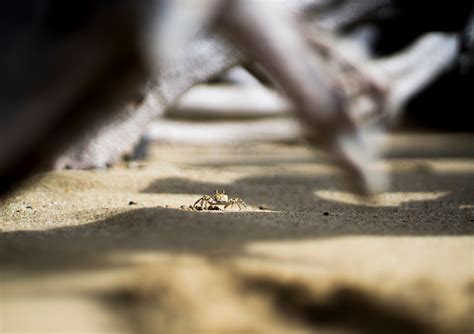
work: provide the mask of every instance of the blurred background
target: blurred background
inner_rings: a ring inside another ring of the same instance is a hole
[[[471,333],[474,329],[474,139],[472,110],[474,23],[471,1],[414,4],[407,1],[298,1],[286,3],[316,57],[335,83],[351,120],[380,147],[369,169],[389,176],[386,190],[368,198],[354,193],[353,181],[334,161],[332,151],[301,136],[307,121],[301,119],[299,103],[256,51],[258,44],[241,43],[241,25],[266,16],[261,10],[272,6],[265,2],[252,2],[236,19],[214,1],[162,2],[163,7],[136,6],[124,0],[116,6],[104,1],[71,2],[71,6],[52,1],[32,1],[24,8],[10,1],[0,6],[0,42],[7,47],[0,54],[0,66],[6,74],[0,81],[0,169],[2,194],[0,212],[0,333]],[[136,26],[130,10],[137,10],[139,22],[156,22],[152,7],[173,18],[171,27],[179,30],[187,20],[197,26],[197,35],[176,35],[190,46],[160,54],[166,61],[158,73],[142,64],[135,52],[155,56],[153,48],[129,50]],[[255,26],[249,40],[268,32],[284,45],[283,20],[276,25]],[[217,201],[216,190],[247,204],[241,207]],[[290,48],[274,48],[299,60],[305,57]],[[218,35],[206,32],[219,14]],[[207,195],[209,207],[194,204]]]

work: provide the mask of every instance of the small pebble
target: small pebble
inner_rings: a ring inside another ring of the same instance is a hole
[[[329,214],[329,212],[324,212],[323,214],[324,216],[328,216]]]

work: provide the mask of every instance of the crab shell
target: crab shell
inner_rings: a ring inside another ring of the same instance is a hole
[[[229,200],[229,196],[223,193],[218,193],[220,194],[216,194],[213,196],[215,201],[219,204],[224,204],[228,202]]]

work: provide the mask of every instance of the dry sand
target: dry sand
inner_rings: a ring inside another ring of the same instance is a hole
[[[474,135],[396,135],[391,138],[392,154],[378,167],[390,170],[393,177],[392,190],[367,203],[349,193],[339,173],[326,163],[322,155],[299,145],[270,144],[205,147],[154,145],[150,158],[138,165],[117,167],[99,171],[56,171],[39,177],[6,201],[0,211],[0,332],[96,333],[100,332],[145,333],[292,333],[296,332],[429,333],[471,333],[474,329]],[[194,212],[179,209],[215,189],[225,189],[230,195],[240,197],[249,204],[248,210],[223,212]]]

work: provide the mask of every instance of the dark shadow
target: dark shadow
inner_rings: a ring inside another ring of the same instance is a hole
[[[317,328],[325,327],[359,333],[371,333],[375,334],[382,333],[432,333],[436,332],[432,325],[416,317],[401,305],[392,302],[388,303],[373,295],[368,291],[363,291],[351,286],[340,286],[335,289],[329,295],[317,296],[306,287],[300,284],[285,282],[283,283],[263,277],[245,280],[245,288],[255,292],[267,295],[283,316],[290,317],[308,324]]]
[[[26,274],[31,277],[58,272],[117,267],[129,267],[131,260],[124,256],[116,256],[113,261],[109,256],[119,253],[130,254],[141,252],[196,255],[211,259],[217,255],[228,260],[235,256],[245,255],[245,246],[252,242],[280,240],[301,240],[359,235],[408,236],[449,236],[474,234],[473,209],[460,209],[460,205],[474,205],[474,175],[466,172],[440,173],[430,169],[429,165],[415,163],[409,171],[392,175],[392,192],[446,192],[444,196],[431,200],[409,201],[396,206],[376,207],[346,204],[316,197],[315,192],[320,190],[343,191],[348,188],[340,176],[289,175],[287,170],[279,174],[274,171],[266,175],[245,177],[223,187],[220,183],[195,182],[182,178],[158,179],[143,189],[143,193],[205,194],[223,188],[232,196],[242,197],[253,209],[263,206],[274,211],[214,212],[201,212],[162,208],[139,208],[113,214],[107,218],[85,225],[62,227],[45,231],[0,232],[0,271]],[[273,280],[250,280],[240,277],[245,288],[269,295],[274,305],[281,313],[313,326],[345,328],[365,333],[387,332],[388,328],[398,333],[432,333],[431,327],[398,306],[396,299],[387,304],[367,292],[347,287],[340,287],[324,299],[306,298],[310,294],[305,287],[278,283]],[[142,302],[125,300],[127,310]]]
[[[406,192],[446,192],[445,196],[432,200],[411,201],[392,207],[377,207],[353,205],[318,198],[313,194],[317,190],[331,189],[336,190],[346,189],[338,177],[291,176],[281,175],[247,177],[225,186],[226,191],[232,196],[241,197],[255,209],[262,205],[275,211],[215,212],[199,212],[162,208],[141,208],[113,215],[106,219],[85,225],[64,227],[43,231],[3,232],[0,236],[0,268],[12,268],[29,271],[49,269],[80,268],[84,266],[121,265],[107,261],[104,256],[112,252],[123,251],[150,251],[175,253],[210,254],[218,251],[236,255],[249,242],[268,240],[292,240],[335,237],[350,235],[391,235],[395,236],[474,235],[473,211],[459,209],[460,205],[473,204],[474,182],[471,174],[435,174],[422,169],[416,172],[394,175],[393,191]],[[203,194],[223,187],[217,183],[193,182],[186,179],[170,178],[156,181],[146,188],[143,192],[164,193]]]

